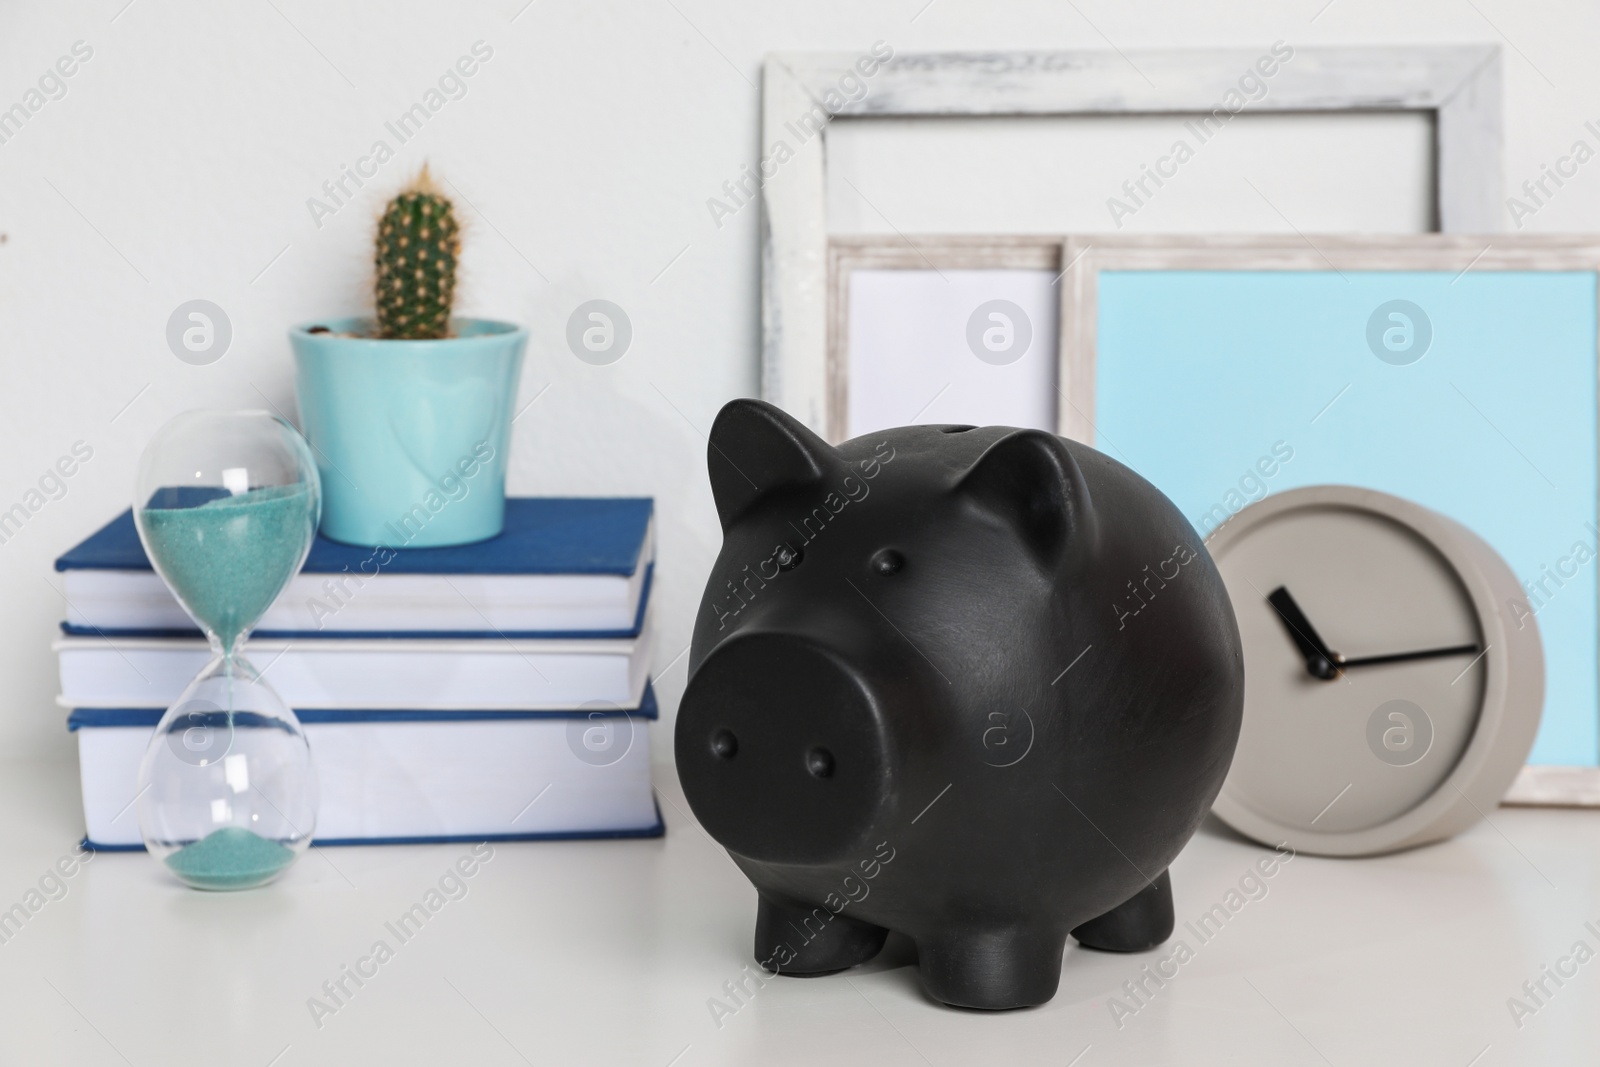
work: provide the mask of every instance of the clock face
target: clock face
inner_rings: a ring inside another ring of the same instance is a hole
[[[1219,564],[1238,618],[1245,658],[1246,688],[1244,723],[1228,786],[1235,800],[1290,826],[1321,832],[1361,831],[1388,822],[1434,794],[1458,762],[1479,720],[1485,672],[1482,629],[1462,580],[1442,554],[1408,526],[1369,511],[1333,506],[1309,506],[1258,523],[1231,544]]]
[[[1521,593],[1515,577],[1489,546],[1458,524],[1398,497],[1350,487],[1322,486],[1290,491],[1250,506],[1214,535],[1208,545],[1229,592],[1242,639],[1246,683],[1243,722],[1234,760],[1215,809],[1225,821],[1256,839],[1331,854],[1364,854],[1422,843],[1453,833],[1496,804],[1528,753],[1542,701],[1542,664],[1536,627],[1508,627],[1494,605]]]

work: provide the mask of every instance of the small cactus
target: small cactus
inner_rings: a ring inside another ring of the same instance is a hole
[[[455,292],[459,234],[452,203],[434,187],[425,165],[416,180],[388,203],[378,225],[375,245],[377,337],[394,339],[435,339],[447,337]]]

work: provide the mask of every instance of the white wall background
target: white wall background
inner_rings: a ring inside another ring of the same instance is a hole
[[[725,399],[757,391],[759,230],[753,206],[716,226],[705,201],[759,156],[759,67],[767,50],[863,50],[881,38],[900,51],[964,49],[1307,45],[1345,43],[1502,43],[1506,48],[1506,175],[1511,188],[1565,152],[1600,112],[1600,13],[1591,4],[1488,0],[1293,0],[996,3],[992,0],[750,0],[560,0],[326,5],[305,0],[107,0],[63,6],[9,2],[0,9],[0,108],[10,106],[78,39],[95,54],[0,153],[0,510],[19,500],[76,440],[89,442],[95,457],[0,552],[0,751],[21,757],[70,755],[49,647],[63,609],[49,561],[126,504],[136,459],[147,437],[173,413],[197,405],[293,407],[286,325],[297,320],[365,311],[369,226],[384,197],[426,159],[469,200],[464,312],[522,319],[533,329],[521,400],[550,388],[516,426],[511,487],[516,493],[653,494],[661,505],[661,693],[670,710],[681,691],[692,615],[719,538],[704,471],[702,434]],[[354,202],[315,227],[305,202],[480,39],[494,56]],[[1254,204],[1201,194],[1210,180],[1199,174],[1128,223],[1132,229],[1284,229],[1283,218]],[[576,304],[596,296],[618,302],[633,320],[634,346],[617,365],[589,367],[566,351],[563,324]],[[1242,128],[1218,164],[1258,174],[1319,224],[1317,187],[1291,165],[1300,153],[1269,133]],[[233,348],[214,366],[187,366],[166,349],[163,325],[177,304],[199,296],[219,303],[233,320]],[[1375,133],[1397,146],[1400,180],[1370,169],[1333,183],[1371,190],[1373,228],[1412,228],[1418,208],[1405,190],[1418,165],[1416,127],[1400,120]],[[969,225],[1024,226],[1015,197],[1031,195],[1062,218],[1104,218],[1103,193],[1034,175],[996,216],[970,215]],[[1600,163],[1576,176],[1525,225],[1528,230],[1600,229]],[[905,229],[968,202],[983,178],[957,169],[949,181],[900,189]],[[880,176],[924,134],[886,132],[902,144],[852,141],[856,158],[881,157]],[[1150,159],[1172,140],[1155,120],[1129,133],[1128,158]],[[1075,173],[1070,152],[1034,166]],[[881,227],[857,215],[834,219],[841,229]],[[657,758],[670,758],[669,731],[658,733]]]

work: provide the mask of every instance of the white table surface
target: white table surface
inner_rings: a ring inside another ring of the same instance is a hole
[[[1577,972],[1517,1025],[1506,1002],[1581,941],[1600,951],[1600,875],[1600,813],[1506,808],[1453,842],[1388,858],[1344,862],[1300,856],[1281,869],[1205,945],[1188,936],[1193,956],[1138,1012],[1115,1023],[1108,995],[1172,949],[1125,957],[1069,948],[1057,997],[1040,1009],[994,1014],[943,1009],[919,991],[908,942],[893,937],[880,959],[842,976],[773,980],[718,1025],[708,1004],[750,961],[755,892],[689,817],[677,783],[664,768],[657,781],[669,830],[665,840],[506,845],[362,986],[318,1027],[306,1002],[381,939],[398,944],[384,925],[421,900],[469,845],[314,850],[275,886],[233,895],[185,890],[142,854],[99,854],[0,948],[0,1063],[113,1065],[620,1064],[685,1067],[714,1064],[1053,1064],[1490,1065],[1600,1063],[1600,960],[1563,965]],[[81,833],[75,765],[0,765],[7,845],[0,859],[0,910],[20,901]],[[1173,866],[1180,936],[1266,853],[1209,824]]]

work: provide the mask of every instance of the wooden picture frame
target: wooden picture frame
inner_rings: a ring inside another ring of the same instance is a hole
[[[1063,238],[1061,255],[1067,266],[1062,278],[1059,368],[1059,385],[1072,402],[1060,420],[1060,434],[1092,443],[1094,420],[1098,275],[1103,271],[1130,270],[1393,271],[1600,271],[1600,237],[1557,235],[1415,235],[1361,236],[1339,235],[1290,235],[1099,235]]]
[[[1063,406],[1060,433],[1092,444],[1095,426],[1099,276],[1105,271],[1420,271],[1460,273],[1487,271],[1575,271],[1595,274],[1597,281],[1596,306],[1600,308],[1600,236],[1543,235],[1474,237],[1447,235],[1424,235],[1377,237],[1268,235],[1242,236],[1101,236],[1064,238],[1060,252],[1067,266],[1062,280],[1059,366],[1060,386],[1072,403]],[[1526,765],[1505,796],[1504,804],[1600,807],[1600,767],[1545,765]],[[1595,362],[1600,368],[1600,332],[1597,328]]]
[[[848,438],[850,282],[854,270],[1050,270],[1060,275],[1064,240],[1056,237],[955,235],[919,238],[910,242],[873,236],[835,238],[830,242],[827,271],[828,309],[825,387],[827,392],[826,421],[821,434],[833,444]]]
[[[800,116],[909,117],[1208,113],[1260,55],[1259,49],[1192,49],[1188,50],[948,53],[896,55],[876,70],[860,95],[849,99],[838,91],[841,75],[851,75],[861,57],[846,53],[777,53],[767,56],[763,72],[762,146],[772,146],[786,138]],[[1443,232],[1495,232],[1502,218],[1501,133],[1501,63],[1499,46],[1304,47],[1275,75],[1271,91],[1248,111],[1425,111],[1435,115],[1439,221]],[[838,423],[828,379],[830,340],[830,240],[827,232],[825,138],[812,137],[790,156],[763,167],[762,395],[825,435]]]

